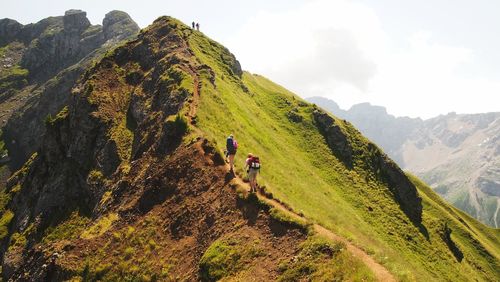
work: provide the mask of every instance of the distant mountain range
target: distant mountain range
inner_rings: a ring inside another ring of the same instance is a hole
[[[384,107],[363,103],[352,106],[349,110],[342,110],[334,101],[320,97],[312,97],[307,100],[329,111],[335,115],[351,122],[365,135],[377,144],[404,169],[410,171],[426,181],[438,193],[457,207],[463,210],[485,223],[498,228],[500,223],[500,112],[473,114],[460,114],[452,113],[425,120],[418,118],[398,117],[388,114]]]

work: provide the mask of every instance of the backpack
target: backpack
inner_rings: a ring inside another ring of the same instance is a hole
[[[226,141],[226,148],[228,152],[233,153],[237,150],[236,149],[234,145],[234,141],[233,138],[229,137],[228,137]]]
[[[258,157],[253,157],[250,162],[250,168],[255,169],[260,169],[261,166],[260,161]]]

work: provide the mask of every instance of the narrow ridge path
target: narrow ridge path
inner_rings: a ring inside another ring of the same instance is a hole
[[[350,242],[346,239],[338,235],[318,224],[313,224],[313,227],[316,232],[330,240],[342,242],[346,245],[346,249],[355,257],[361,260],[374,274],[378,281],[391,282],[398,280],[383,266],[377,262],[369,255],[364,251]],[[187,66],[187,71],[193,76],[193,94],[187,115],[190,124],[195,128],[197,128],[195,122],[197,109],[199,105],[201,86],[200,79],[197,70],[191,66]],[[274,199],[267,198],[267,197],[258,191],[257,195],[259,199],[280,210],[291,217],[306,222],[306,218],[297,214]],[[247,192],[250,190],[249,185],[236,175],[231,181],[235,184],[244,187]],[[227,164],[226,166],[229,172],[229,167]]]
[[[318,224],[313,224],[314,231],[330,240],[342,242],[346,245],[346,249],[355,257],[361,260],[374,274],[378,281],[391,282],[398,280],[382,265],[374,260],[371,256],[361,249],[353,244],[345,238],[338,235]],[[302,221],[308,221],[305,217],[299,215],[292,211],[276,200],[268,198],[259,191],[258,190],[257,196],[259,199],[283,212],[293,218]],[[243,186],[248,193],[249,191],[249,185],[237,176],[231,180],[233,184]]]
[[[193,78],[193,94],[189,109],[188,116],[191,124],[196,117],[196,114],[199,102],[200,92],[201,88],[201,84],[199,80],[199,77],[196,71],[189,69],[188,70]]]

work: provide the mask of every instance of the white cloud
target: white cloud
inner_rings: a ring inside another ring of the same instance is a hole
[[[453,111],[468,112],[498,111],[498,99],[500,92],[500,80],[493,81],[483,78],[476,78],[467,71],[467,65],[474,65],[474,54],[472,50],[440,43],[432,37],[432,32],[419,31],[404,38],[388,38],[375,12],[368,7],[351,1],[341,0],[329,1],[320,0],[307,2],[301,6],[292,10],[275,12],[262,12],[249,20],[236,37],[230,39],[227,43],[231,50],[235,53],[245,69],[265,75],[304,97],[319,95],[331,98],[345,108],[355,103],[367,101],[387,107],[389,112],[398,115],[429,117]]]
[[[228,42],[229,47],[238,57],[245,69],[265,75],[296,92],[303,95],[319,94],[324,95],[342,89],[348,89],[353,93],[360,93],[366,90],[370,79],[376,72],[376,65],[367,56],[375,57],[372,50],[378,48],[372,44],[373,49],[360,47],[366,46],[376,38],[383,37],[377,18],[371,11],[363,6],[355,4],[349,1],[312,1],[306,3],[298,9],[272,13],[267,12],[261,13],[250,20],[235,37]]]
[[[385,58],[377,62],[379,72],[371,81],[367,99],[374,103],[387,106],[390,112],[397,115],[404,115],[428,117],[453,111],[468,113],[499,110],[498,105],[493,102],[500,93],[500,81],[491,81],[481,78],[474,78],[470,75],[465,76],[457,71],[474,63],[474,51],[461,47],[449,46],[431,42],[432,34],[428,32],[418,32],[408,37],[408,47],[396,52],[387,53]]]

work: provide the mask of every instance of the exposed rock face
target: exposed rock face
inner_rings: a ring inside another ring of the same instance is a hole
[[[346,134],[341,130],[340,126],[336,124],[336,120],[332,117],[326,113],[318,110],[313,112],[314,119],[317,124],[320,131],[325,138],[329,146],[337,157],[344,162],[347,167],[352,168],[353,164],[352,159],[353,151],[352,153],[352,148],[349,143]]]
[[[104,37],[108,40],[112,39],[117,40],[122,40],[137,32],[139,29],[138,25],[133,21],[127,13],[120,11],[115,10],[106,14],[103,20],[103,29]]]
[[[422,120],[418,119],[413,119],[405,117],[395,117],[388,114],[385,108],[377,106],[373,106],[368,103],[363,103],[355,105],[347,111],[343,110],[333,101],[320,97],[312,97],[307,100],[314,103],[342,119],[345,119],[353,123],[362,133],[384,149],[387,154],[399,164],[403,165],[403,159],[400,148],[413,132],[417,128],[421,125]]]
[[[68,103],[72,87],[83,72],[84,65],[71,68],[60,73],[56,78],[46,83],[41,87],[31,93],[25,105],[22,106],[8,122],[4,129],[4,139],[7,140],[7,146],[10,150],[10,154],[12,158],[10,165],[15,168],[20,167],[25,160],[38,148],[42,139],[46,129],[44,123],[48,116],[54,116],[60,111],[62,107]]]
[[[225,48],[225,51],[222,57],[222,60],[227,64],[228,68],[231,71],[228,73],[231,73],[239,77],[241,77],[243,73],[241,66],[239,62],[234,55],[235,54],[230,53],[228,49]]]
[[[4,19],[0,19],[0,46],[3,46],[12,41],[19,34],[22,29],[22,25],[16,21],[11,19],[6,18]]]
[[[360,158],[365,170],[373,170],[380,180],[387,183],[396,200],[400,205],[401,208],[416,225],[420,225],[422,218],[422,209],[421,198],[418,196],[417,189],[400,168],[379,149],[372,143],[369,144],[369,151],[373,154],[370,156],[359,156],[356,151],[346,132],[341,128],[344,126],[350,126],[344,120],[344,125],[340,125],[338,121],[326,113],[320,110],[315,110],[313,113],[314,120],[318,128],[326,140],[333,153],[350,169],[354,168],[355,159]]]
[[[117,41],[127,38],[138,32],[139,28],[130,18],[126,13],[115,11],[121,15],[121,20],[114,23],[114,28],[109,23],[114,14],[109,15],[103,19],[103,27],[99,26],[92,26],[86,16],[86,12],[78,10],[70,10],[65,13],[64,17],[60,18],[45,28],[43,32],[36,38],[32,39],[27,51],[24,55],[21,65],[30,71],[32,77],[44,79],[52,76],[59,71],[77,62],[110,40]]]
[[[385,108],[366,103],[355,105],[347,111],[341,110],[335,102],[321,97],[316,97],[308,99],[340,117],[350,121],[364,134],[380,146],[403,168],[410,171],[423,179],[428,183],[441,195],[457,207],[465,211],[485,223],[500,228],[500,215],[499,217],[500,203],[500,155],[500,113],[493,113],[462,115],[452,113],[425,120],[402,117],[397,117],[387,114]]]
[[[132,37],[139,29],[126,13],[115,11],[106,15],[104,28],[98,25],[92,26],[86,16],[85,12],[78,10],[71,10],[66,12],[64,16],[45,19],[35,24],[22,26],[16,37],[11,39],[11,44],[24,44],[25,48],[21,55],[19,66],[27,70],[29,74],[27,77],[28,85],[14,94],[9,96],[17,101],[16,107],[10,105],[11,111],[19,108],[8,121],[4,129],[4,137],[13,160],[10,166],[17,168],[36,150],[45,131],[43,123],[47,116],[55,116],[68,101],[73,86],[79,77],[92,61],[117,44],[121,40]],[[109,20],[117,17],[117,13],[119,20]]]
[[[68,33],[80,33],[85,30],[91,25],[89,20],[88,20],[86,16],[86,12],[79,10],[67,10],[63,18],[64,30]]]
[[[396,164],[377,148],[376,158],[375,165],[376,163],[375,169],[379,169],[383,180],[387,182],[396,199],[401,205],[402,208],[412,221],[418,224],[421,222],[422,216],[422,208],[421,199],[418,195],[416,188],[400,168]]]
[[[239,76],[240,78],[243,73],[241,66],[238,60],[237,61],[235,57],[232,53],[231,55],[232,59],[231,60],[231,64],[232,68],[231,69],[235,75]]]

